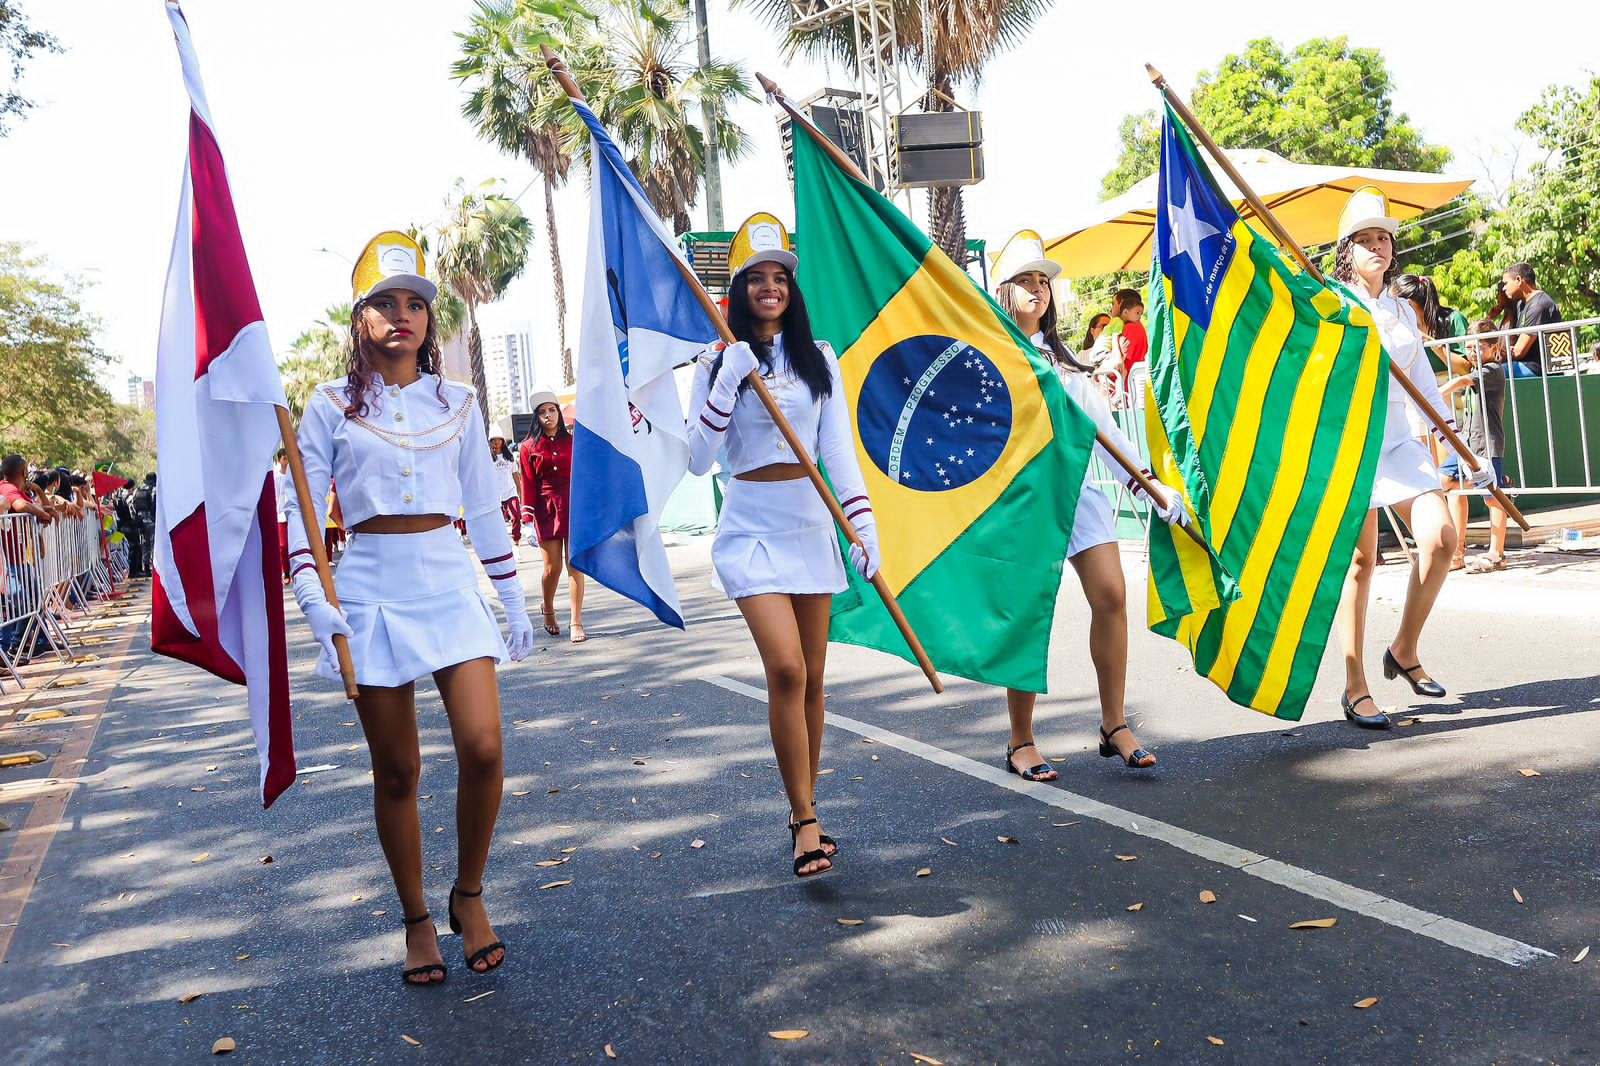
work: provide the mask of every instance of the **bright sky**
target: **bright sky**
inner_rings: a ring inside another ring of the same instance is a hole
[[[472,0],[398,4],[376,0],[284,0],[268,5],[222,0],[189,0],[185,4],[271,336],[280,352],[328,306],[348,298],[349,261],[375,231],[437,220],[454,179],[502,178],[513,196],[530,184],[531,169],[478,141],[460,111],[463,92],[447,73]],[[1537,34],[1507,28],[1504,4],[1465,0],[1440,18],[1432,4],[1330,5],[1261,0],[1084,4],[1060,0],[1025,43],[993,66],[970,105],[983,109],[987,180],[966,190],[969,235],[998,242],[1020,227],[1051,231],[1096,202],[1099,182],[1117,156],[1116,128],[1123,115],[1158,102],[1142,68],[1150,60],[1187,94],[1197,73],[1261,35],[1292,45],[1311,37],[1344,34],[1383,51],[1398,85],[1395,99],[1430,138],[1457,151],[1457,170],[1501,178],[1518,138],[1512,123],[1548,83],[1576,83],[1593,69],[1593,34],[1550,30],[1589,25],[1588,2],[1550,0],[1537,5]],[[20,239],[90,285],[84,301],[104,322],[103,347],[123,364],[111,384],[120,399],[128,371],[153,376],[159,310],[185,148],[187,105],[168,23],[159,0],[22,0],[35,27],[56,34],[67,51],[32,61],[22,87],[40,105],[0,143],[0,239]],[[851,72],[782,61],[770,32],[749,12],[710,0],[713,51],[772,77],[796,100],[823,86],[852,86]],[[723,177],[729,223],[765,208],[792,222],[793,208],[771,110],[751,101],[733,112],[752,136],[753,152]],[[486,331],[530,329],[543,376],[552,376],[557,357],[542,192],[535,184],[520,201],[540,226],[529,269],[501,302],[480,315]],[[556,200],[575,348],[588,206],[582,174]]]

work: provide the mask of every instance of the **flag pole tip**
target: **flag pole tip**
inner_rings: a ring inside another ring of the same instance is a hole
[[[769,100],[777,99],[781,101],[784,97],[782,90],[769,78],[760,72],[756,72],[756,77],[764,92]]]
[[[1152,82],[1159,87],[1164,87],[1166,79],[1162,73],[1151,64],[1147,62],[1145,68]]]

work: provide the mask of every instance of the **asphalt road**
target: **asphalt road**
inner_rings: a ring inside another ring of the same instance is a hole
[[[1161,766],[1141,776],[1093,753],[1097,713],[1081,598],[1069,577],[1056,622],[1050,695],[1041,702],[1037,736],[1064,776],[1054,785],[1027,785],[998,772],[1006,737],[1002,694],[961,680],[937,697],[909,664],[838,644],[829,652],[830,728],[818,803],[842,848],[834,873],[803,883],[791,877],[784,805],[766,731],[759,662],[734,608],[710,587],[705,540],[672,549],[692,628],[680,635],[603,590],[590,591],[587,645],[550,639],[530,661],[503,671],[508,787],[485,899],[511,954],[492,976],[465,972],[457,937],[441,940],[452,972],[442,988],[403,988],[398,910],[372,829],[367,757],[352,707],[310,675],[310,634],[290,606],[298,759],[306,772],[270,811],[261,811],[241,690],[149,653],[140,627],[102,706],[35,728],[28,741],[56,761],[0,774],[0,785],[77,772],[0,969],[0,1027],[7,1063],[200,1061],[225,1036],[249,1062],[608,1062],[668,1063],[1155,1062],[1600,1062],[1600,954],[1568,962],[1599,937],[1600,577],[1594,566],[1523,563],[1508,573],[1452,579],[1423,651],[1452,697],[1427,704],[1373,670],[1379,703],[1416,710],[1417,723],[1384,735],[1358,731],[1341,721],[1331,654],[1304,722],[1282,723],[1232,706],[1190,670],[1179,647],[1141,631],[1143,579],[1134,575],[1130,716]],[[453,867],[453,763],[443,711],[430,684],[419,693],[424,739],[423,818],[430,899],[441,924]],[[1372,614],[1372,662],[1394,623],[1399,568],[1385,568]],[[0,835],[5,876],[19,877],[16,831]],[[0,814],[20,829],[31,807],[14,800]],[[1335,927],[1292,931],[1291,922],[1328,918]]]

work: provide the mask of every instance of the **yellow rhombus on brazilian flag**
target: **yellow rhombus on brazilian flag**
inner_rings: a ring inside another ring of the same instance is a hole
[[[1096,428],[1068,397],[1051,368],[1003,312],[886,198],[841,170],[797,123],[793,136],[797,226],[806,244],[799,275],[816,336],[834,344],[856,435],[857,453],[878,524],[884,575],[933,662],[941,671],[997,685],[1044,692],[1051,624],[1073,517]],[[851,588],[834,599],[831,638],[910,658],[910,652],[875,591],[851,573]]]
[[[1185,485],[1211,554],[1157,522],[1151,532],[1148,617],[1151,629],[1187,645],[1199,671],[1240,704],[1283,718],[1300,719],[1323,655],[1351,556],[1366,516],[1384,427],[1389,362],[1369,314],[1358,302],[1288,266],[1273,245],[1257,236],[1218,191],[1188,135],[1169,108],[1164,121],[1151,292],[1150,400],[1145,425],[1156,472],[1165,482]]]

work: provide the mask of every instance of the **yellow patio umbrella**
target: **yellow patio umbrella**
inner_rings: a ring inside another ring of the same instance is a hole
[[[1229,150],[1227,154],[1242,176],[1302,248],[1335,241],[1339,216],[1350,194],[1362,186],[1375,185],[1388,197],[1391,214],[1401,221],[1429,212],[1455,198],[1472,184],[1471,178],[1416,172],[1293,163],[1267,149]],[[1154,231],[1158,175],[1152,174],[1123,194],[1082,213],[1062,235],[1044,240],[1046,257],[1062,265],[1064,277],[1085,277],[1120,271],[1149,269]],[[1214,178],[1247,222],[1255,214],[1226,176],[1213,171]],[[1256,225],[1257,232],[1270,239],[1267,227]]]

